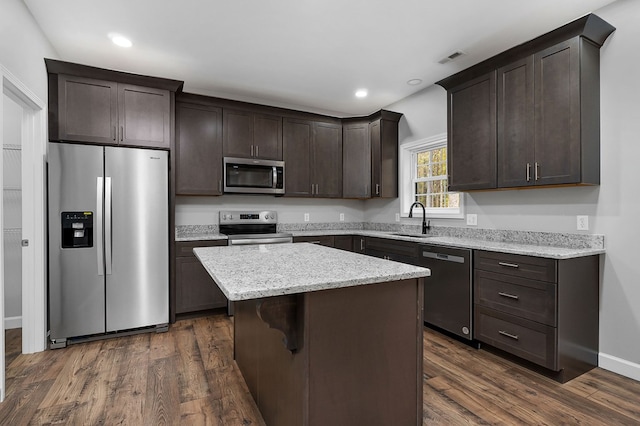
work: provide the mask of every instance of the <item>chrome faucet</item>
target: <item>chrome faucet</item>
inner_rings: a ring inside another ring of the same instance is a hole
[[[429,225],[427,225],[426,218],[426,214],[424,205],[421,203],[416,201],[411,205],[408,217],[411,218],[413,217],[412,213],[414,206],[418,206],[422,207],[423,214],[422,227],[422,234],[426,234],[428,229],[430,229],[430,222],[429,220]]]

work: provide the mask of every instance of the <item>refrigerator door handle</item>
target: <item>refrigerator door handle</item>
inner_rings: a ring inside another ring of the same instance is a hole
[[[105,226],[105,256],[106,274],[111,276],[112,272],[112,192],[111,177],[105,177],[105,218],[104,222]]]
[[[103,177],[97,177],[96,192],[96,239],[98,275],[100,276],[104,275],[103,239],[103,217]]]

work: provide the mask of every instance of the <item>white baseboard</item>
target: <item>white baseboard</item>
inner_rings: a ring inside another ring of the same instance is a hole
[[[4,319],[4,325],[5,329],[12,329],[21,328],[22,326],[22,318],[21,316],[18,316],[14,317],[8,317]]]
[[[640,364],[631,362],[608,354],[599,353],[598,361],[599,367],[630,378],[635,380],[640,381]]]

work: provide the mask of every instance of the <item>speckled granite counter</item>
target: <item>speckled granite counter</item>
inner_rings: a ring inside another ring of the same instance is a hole
[[[355,286],[382,282],[395,281],[429,276],[431,272],[427,269],[306,243],[292,244],[260,245],[250,246],[197,248],[193,251],[228,299],[235,301]]]
[[[291,232],[294,236],[353,235],[375,237],[454,247],[458,247],[532,256],[556,259],[566,259],[594,255],[605,254],[604,237],[600,235],[494,230],[461,228],[433,227],[428,238],[394,235],[399,232],[411,234],[419,233],[411,228],[394,231],[371,229],[363,229],[359,227],[352,229],[334,229],[300,230],[294,226],[289,228],[284,224],[278,232]],[[219,240],[228,238],[218,232],[217,224],[206,226],[189,226],[177,227],[176,241]]]
[[[453,247],[457,247],[524,255],[556,259],[565,259],[595,255],[606,253],[604,248],[576,248],[496,241],[469,238],[438,236],[428,237],[414,237],[395,235],[391,232],[371,231],[367,230],[361,231],[328,231],[303,231],[293,232],[294,237],[301,236],[344,235],[355,235],[382,238]]]

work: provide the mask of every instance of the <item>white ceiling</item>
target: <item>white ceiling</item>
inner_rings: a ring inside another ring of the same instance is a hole
[[[100,67],[185,81],[184,91],[342,116],[365,115],[391,104],[448,76],[509,48],[545,33],[615,0],[243,0],[23,0],[62,60]],[[125,49],[113,45],[106,35],[113,32],[125,35],[133,41],[133,47]],[[437,61],[457,50],[465,51],[466,55],[443,66]],[[364,99],[354,98],[354,91],[366,87],[370,95]],[[420,86],[409,86],[406,81],[417,78],[424,80]]]

